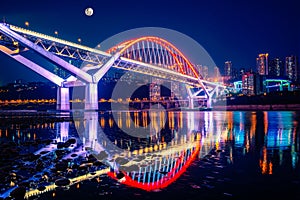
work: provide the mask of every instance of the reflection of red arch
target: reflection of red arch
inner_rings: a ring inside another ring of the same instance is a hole
[[[152,191],[158,189],[164,188],[166,187],[178,179],[186,170],[195,159],[197,156],[200,150],[200,144],[197,144],[192,154],[186,162],[185,164],[174,176],[172,175],[179,166],[182,159],[183,159],[183,155],[180,156],[177,160],[174,167],[165,177],[158,181],[154,183],[142,183],[135,180],[131,180],[133,179],[125,173],[125,181],[121,183],[129,186],[142,189],[148,191]],[[108,176],[109,176],[117,180],[116,175],[115,173],[109,171]]]
[[[169,52],[180,68],[180,73],[185,74],[185,72],[182,66],[184,64],[192,71],[192,75],[197,78],[199,78],[199,75],[196,70],[191,63],[183,54],[179,49],[169,42],[168,41],[158,37],[150,36],[144,36],[146,37],[142,37],[135,39],[129,40],[121,43],[107,50],[108,53],[113,53],[117,51],[119,47],[120,48],[119,52],[121,56],[126,57],[127,56],[123,53],[132,46],[140,42],[144,41],[148,41],[153,42],[161,46],[167,51]],[[184,63],[181,63],[176,55],[178,55],[183,59]]]

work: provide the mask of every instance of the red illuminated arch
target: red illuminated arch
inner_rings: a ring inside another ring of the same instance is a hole
[[[175,174],[175,172],[179,167],[183,159],[184,155],[185,154],[181,154],[181,156],[177,160],[173,168],[170,172],[168,172],[166,176],[160,180],[156,182],[146,183],[139,182],[133,179],[125,173],[125,181],[121,183],[129,186],[141,189],[148,191],[151,191],[167,187],[169,185],[178,179],[186,170],[195,159],[197,156],[200,150],[200,144],[197,144],[193,152],[186,162],[185,163]],[[112,178],[117,180],[116,175],[115,173],[111,172],[107,174]]]
[[[170,65],[178,72],[182,74],[188,75],[199,79],[199,74],[192,64],[180,50],[171,43],[164,39],[158,37],[150,36],[141,37],[123,42],[106,51],[111,54],[118,52],[120,53],[122,57],[133,59],[151,64],[162,64],[163,67],[170,69]],[[162,62],[153,62],[150,60],[154,57],[156,57],[170,61],[170,63],[166,64]],[[147,51],[147,53],[142,53]]]

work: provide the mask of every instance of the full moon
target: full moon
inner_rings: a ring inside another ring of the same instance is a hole
[[[93,9],[90,7],[85,9],[85,14],[88,16],[92,16],[93,14]]]

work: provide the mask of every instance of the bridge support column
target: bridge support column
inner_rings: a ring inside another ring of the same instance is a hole
[[[190,109],[194,109],[194,99],[191,97],[189,97],[189,107]]]
[[[217,97],[218,95],[219,97],[220,92],[219,88],[220,87],[216,86],[216,93],[215,91]]]
[[[207,95],[207,108],[211,108],[212,104],[212,100],[211,96]]]
[[[88,83],[86,84],[85,93],[85,110],[98,110],[98,87],[97,83]]]
[[[58,110],[62,110],[66,111],[70,110],[70,105],[69,92],[69,88],[59,87],[57,89],[57,104],[56,109]]]

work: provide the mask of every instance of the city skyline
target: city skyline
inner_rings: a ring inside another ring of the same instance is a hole
[[[284,78],[291,81],[295,83],[299,83],[300,79],[300,68],[299,57],[294,55],[283,57],[271,57],[268,60],[269,54],[267,53],[263,54],[258,54],[258,57],[256,59],[256,66],[251,68],[246,69],[242,67],[238,69],[231,60],[226,60],[222,66],[213,66],[214,73],[209,76],[208,69],[208,65],[195,65],[202,77],[207,80],[217,78],[223,77],[223,81],[227,82],[227,81],[231,79],[236,80],[239,76],[247,72],[256,73],[260,75],[276,78],[276,77],[280,78]],[[11,84],[17,81],[30,82],[48,82],[50,81],[43,78],[41,79],[28,79],[28,77],[23,77],[21,76],[6,82],[0,82],[0,86],[4,86],[8,84]],[[60,70],[58,67],[54,67],[54,73],[60,76],[64,75],[65,77],[65,72]],[[118,74],[113,74],[116,72],[110,72],[104,76],[113,77],[120,75]],[[264,58],[262,62],[264,66],[261,66],[261,58]],[[33,72],[34,74],[31,76],[41,76]],[[260,72],[260,68],[266,71]],[[267,66],[266,70],[264,65],[268,65]],[[24,66],[23,69],[28,70]],[[16,63],[18,65],[22,64]]]
[[[108,2],[84,1],[74,2],[70,7],[67,1],[45,1],[40,5],[30,1],[23,2],[19,1],[12,1],[1,5],[0,12],[4,21],[9,23],[54,36],[93,47],[108,38],[120,32],[139,27],[161,27],[178,31],[190,37],[199,43],[210,55],[223,74],[224,61],[230,60],[235,68],[256,68],[255,60],[258,54],[268,52],[271,57],[279,57],[283,58],[293,55],[299,56],[299,48],[300,44],[299,35],[299,15],[296,9],[297,1],[289,0],[284,2],[260,1],[243,2],[237,1],[224,2],[220,1],[208,2],[187,1],[184,5],[176,1],[172,3],[153,1],[151,6],[144,2],[134,1],[121,2],[116,6]],[[15,70],[20,71],[19,76],[13,79],[27,77],[29,74],[29,79],[38,80],[40,77],[24,67],[14,63],[13,67],[0,74],[0,84],[11,81]],[[3,70],[12,64],[11,60],[0,54],[1,61],[0,66]],[[84,14],[84,9],[90,6],[94,9],[94,14],[89,17]],[[174,10],[179,10],[180,15],[175,14]],[[28,24],[24,25],[27,20]]]
[[[297,56],[293,55],[284,57],[285,58],[279,57],[269,57],[269,53],[262,53],[257,55],[256,62],[256,67],[245,70],[245,68],[238,68],[234,67],[232,62],[229,60],[225,61],[224,66],[224,74],[223,72],[224,81],[228,81],[230,79],[236,80],[238,76],[239,76],[246,73],[246,72],[255,73],[259,75],[268,77],[273,78],[284,78],[289,80],[293,82],[294,83],[298,83],[299,85],[300,76],[300,72],[299,59]]]

